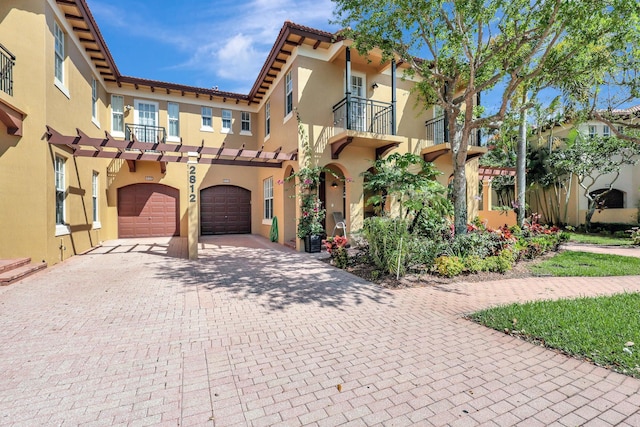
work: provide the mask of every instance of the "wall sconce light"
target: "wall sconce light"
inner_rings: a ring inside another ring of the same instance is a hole
[[[377,82],[373,82],[371,86],[372,89],[377,89],[378,87],[378,86]]]
[[[133,107],[130,105],[126,105],[125,108],[126,111],[130,111]]]
[[[331,187],[332,189],[336,189],[338,187],[338,183],[334,181],[333,183],[332,181]]]

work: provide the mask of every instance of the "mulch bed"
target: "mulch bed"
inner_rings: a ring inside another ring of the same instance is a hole
[[[505,273],[489,272],[481,272],[474,274],[464,274],[451,278],[443,277],[436,274],[425,273],[419,274],[408,274],[397,279],[395,275],[381,275],[373,265],[361,263],[351,263],[345,270],[370,282],[375,283],[387,289],[400,289],[416,287],[433,286],[438,286],[460,282],[481,282],[530,277],[536,276],[529,271],[531,266],[541,262],[546,259],[554,256],[558,252],[551,252],[533,260],[526,260],[518,262],[513,269]],[[358,258],[353,256],[356,254],[350,250],[350,262]],[[330,258],[324,258],[323,261],[330,263]]]

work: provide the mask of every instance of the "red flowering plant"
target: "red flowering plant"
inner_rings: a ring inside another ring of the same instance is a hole
[[[347,266],[348,258],[346,248],[348,241],[347,237],[341,236],[333,236],[335,237],[330,237],[322,241],[327,251],[330,255],[332,259],[333,264],[340,268],[344,268]]]

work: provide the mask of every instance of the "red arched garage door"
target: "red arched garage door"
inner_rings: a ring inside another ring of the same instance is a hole
[[[159,184],[134,184],[118,189],[118,233],[120,238],[151,237],[179,236],[179,191],[174,188]]]
[[[200,223],[202,235],[223,234],[247,234],[251,233],[251,192],[243,188],[234,186],[224,185],[219,185],[206,188],[201,190],[200,195]]]

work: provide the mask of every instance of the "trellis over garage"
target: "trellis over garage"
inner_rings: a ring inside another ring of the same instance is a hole
[[[166,171],[166,163],[184,163],[188,165],[185,186],[188,196],[187,217],[189,255],[190,259],[197,259],[197,246],[199,233],[216,232],[215,218],[219,216],[213,212],[216,208],[215,203],[208,203],[222,190],[233,191],[239,187],[223,186],[211,187],[199,192],[196,186],[197,164],[209,167],[216,165],[226,165],[252,167],[281,168],[284,161],[297,161],[297,152],[283,153],[280,148],[275,151],[251,150],[242,148],[225,148],[224,143],[219,147],[205,147],[204,143],[199,146],[194,145],[140,142],[133,133],[130,140],[116,140],[105,131],[105,138],[92,138],[76,128],[77,135],[64,135],[48,125],[46,135],[49,144],[66,148],[76,157],[118,159],[126,161],[130,172],[136,172],[136,162],[142,161],[159,163],[162,174]],[[138,212],[147,209],[148,215],[132,215],[118,219],[118,227],[121,237],[136,237],[140,233],[151,236],[160,233],[175,235],[179,233],[178,229],[179,191],[160,184],[138,184],[123,187],[118,190],[118,208]],[[235,218],[232,229],[244,232],[250,231],[250,215]],[[208,210],[199,214],[199,194],[204,197]],[[140,198],[148,199],[156,197],[149,206],[139,202]],[[245,205],[250,206],[247,194],[242,194]]]

